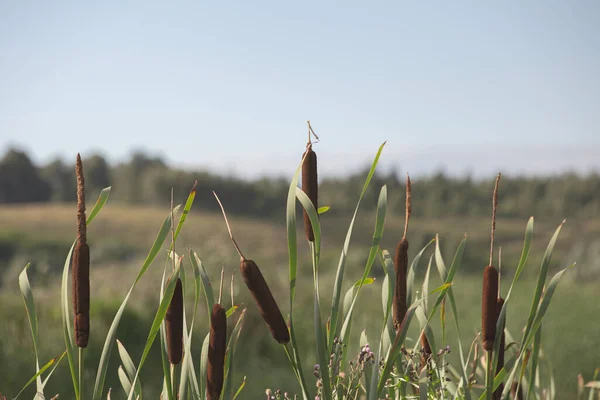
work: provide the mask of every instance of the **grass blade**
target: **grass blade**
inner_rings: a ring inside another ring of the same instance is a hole
[[[123,369],[127,377],[129,382],[131,382],[134,378],[136,373],[136,369],[132,359],[122,343],[117,339],[117,346],[118,350],[121,360]],[[135,392],[136,396],[142,396],[141,385],[139,381],[136,383]],[[129,389],[130,389],[131,384],[129,383]],[[128,390],[125,392],[128,393]]]
[[[334,286],[331,309],[330,312],[330,333],[328,343],[328,349],[331,351],[333,344],[334,337],[336,336],[340,301],[342,285],[348,251],[354,225],[362,199],[367,190],[367,189],[374,174],[383,149],[386,143],[384,142],[379,148],[365,181],[347,232],[344,244],[338,264]]]
[[[225,364],[225,379],[223,392],[222,397],[224,399],[228,399],[232,398],[233,384],[233,361],[235,353],[236,346],[240,335],[243,324],[246,308],[244,308],[241,313],[237,321],[235,326],[229,339],[226,353]]]
[[[453,293],[452,287],[448,287],[448,296],[452,310],[458,345],[460,359],[462,378],[463,382],[468,382],[468,379],[464,354],[461,341],[460,327],[458,317],[458,311]],[[448,283],[447,278],[448,274],[442,257],[439,242],[439,238],[437,238],[436,243],[435,255],[436,263],[441,279]],[[452,271],[456,271],[462,260],[464,249],[466,242],[466,233],[454,256],[450,269]],[[467,385],[464,395],[466,400],[471,400],[471,394]]]
[[[171,222],[171,211],[167,216],[159,232],[151,249],[138,274],[116,314],[110,327],[107,335],[101,355],[96,377],[93,396],[93,400],[100,400],[102,395],[109,361],[114,344],[118,327],[125,308],[132,293],[136,285],[145,273],[156,257],[165,241],[170,230]],[[173,215],[179,210],[179,205],[172,210]],[[137,372],[139,374],[139,366]]]
[[[535,318],[544,285],[547,275],[547,273],[552,257],[553,250],[559,234],[565,221],[563,221],[556,230],[548,245],[542,262],[534,295],[524,335],[521,344],[523,349],[523,345],[528,338]]]
[[[40,371],[39,363],[38,342],[39,338],[38,333],[38,324],[35,303],[33,293],[28,276],[27,270],[30,266],[29,262],[20,274],[19,277],[19,284],[20,290],[25,306],[33,341],[36,369],[36,373]],[[36,394],[35,399],[39,398],[44,399],[44,387],[42,383],[41,376],[38,375],[36,382]]]
[[[310,396],[304,375],[302,364],[299,354],[298,345],[296,338],[293,320],[293,307],[296,290],[297,266],[298,251],[297,246],[296,209],[296,192],[298,188],[299,177],[304,158],[297,168],[289,186],[286,207],[286,233],[288,245],[289,269],[290,301],[289,328],[290,326],[290,342],[292,350],[291,355],[286,346],[284,347],[296,376],[302,392],[303,400],[310,400]]]
[[[140,362],[139,362],[133,384],[134,386],[139,376],[139,374],[149,353],[151,347],[160,329],[160,326],[165,316],[175,289],[176,282],[180,272],[180,265],[176,265],[176,266],[165,289],[164,296],[155,315],[150,331],[147,338]],[[133,394],[133,390],[129,392],[128,400],[132,400]]]
[[[55,357],[49,361],[49,362],[36,372],[36,373],[23,387],[18,393],[13,400],[17,400],[24,390],[35,381],[47,370],[54,365],[53,370],[48,374],[50,375],[66,354],[66,350],[61,356]]]
[[[344,319],[340,334],[343,343],[347,345],[350,334],[350,330],[351,320],[358,295],[371,270],[371,269],[379,250],[379,245],[383,234],[387,207],[387,188],[384,184],[381,189],[378,201],[376,216],[376,222],[372,241],[366,265],[365,266],[362,277],[356,290],[351,289],[348,293],[352,293],[351,303],[349,307],[343,307],[346,309],[343,313]],[[348,346],[344,346],[342,354],[342,365],[345,365],[344,361],[346,360]]]

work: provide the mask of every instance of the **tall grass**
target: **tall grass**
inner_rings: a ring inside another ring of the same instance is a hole
[[[371,243],[360,279],[349,283],[345,277],[345,269],[356,219],[364,196],[370,186],[385,144],[380,145],[366,177],[340,253],[331,295],[327,295],[319,284],[321,271],[331,266],[321,264],[322,236],[320,217],[329,207],[317,207],[316,156],[310,142],[290,182],[286,211],[288,257],[289,309],[282,311],[265,278],[255,262],[244,257],[233,236],[225,216],[231,239],[239,254],[242,275],[271,334],[288,358],[291,373],[298,385],[286,392],[266,388],[268,399],[405,399],[461,399],[514,398],[517,392],[531,399],[555,399],[554,379],[547,365],[553,354],[543,346],[542,324],[559,282],[572,265],[547,278],[554,248],[563,224],[557,228],[548,245],[541,264],[526,324],[519,333],[506,330],[506,316],[512,293],[529,259],[534,223],[532,217],[526,224],[522,252],[509,288],[502,302],[497,286],[482,287],[484,303],[489,296],[489,311],[483,304],[470,304],[487,312],[482,325],[484,332],[476,334],[468,351],[461,344],[465,338],[453,289],[467,243],[466,233],[459,242],[449,265],[442,254],[439,236],[433,237],[412,259],[408,260],[406,234],[411,207],[410,196],[410,180],[407,180],[407,208],[404,234],[399,244],[400,254],[394,262],[389,251],[380,246],[386,223],[389,191],[385,185],[380,187]],[[44,387],[63,359],[67,359],[76,399],[102,399],[116,396],[114,390],[105,388],[106,374],[116,374],[127,399],[143,399],[145,386],[139,375],[158,336],[162,359],[162,399],[227,399],[244,398],[245,377],[233,372],[244,371],[244,365],[236,365],[237,343],[242,331],[247,308],[234,302],[233,283],[230,292],[232,307],[223,308],[223,274],[216,302],[211,276],[219,271],[205,265],[193,249],[178,249],[177,239],[192,208],[196,194],[195,184],[183,206],[171,206],[147,256],[114,317],[104,341],[93,387],[82,385],[74,351],[76,341],[69,298],[70,262],[78,241],[74,241],[64,263],[60,298],[65,351],[42,366],[38,357],[40,329],[26,265],[18,279],[31,330],[36,373],[14,397],[19,398],[27,387],[35,382],[37,398],[45,398]],[[141,356],[137,363],[127,350],[128,344],[118,340],[117,332],[132,293],[149,268],[159,257],[164,259],[162,282],[156,282],[159,303],[151,307],[154,312]],[[303,348],[297,334],[308,321],[298,321],[296,300],[300,252],[297,221],[298,203],[301,209],[312,268],[312,350]],[[366,285],[378,288],[382,310],[369,316],[368,325],[356,326],[355,311],[364,301],[373,301],[360,294]],[[205,337],[197,338],[192,335],[202,297],[211,321],[204,321]],[[99,217],[110,196],[110,188],[105,188],[87,218],[86,227]],[[593,382],[582,383],[580,391],[593,399],[600,386],[596,376]],[[448,343],[446,328],[450,313],[457,344]],[[120,365],[115,371],[107,369],[116,343]],[[176,309],[180,298],[193,297],[193,309]],[[430,288],[431,275],[436,269],[442,283],[439,287]],[[456,348],[459,354],[458,365],[450,365],[448,354]],[[306,353],[316,353],[317,365],[307,365]],[[372,269],[376,265],[382,269],[382,281],[375,279]],[[351,341],[353,329],[361,331],[359,342]],[[439,317],[441,330],[435,331],[430,322]],[[417,328],[417,340],[409,336],[409,327]],[[551,379],[539,379],[542,366]],[[420,290],[414,286],[417,275],[423,282]],[[200,359],[193,359],[194,349],[200,349]],[[302,172],[302,190],[298,187]],[[233,328],[227,335],[227,324]]]

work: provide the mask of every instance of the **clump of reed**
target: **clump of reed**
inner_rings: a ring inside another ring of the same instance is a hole
[[[76,345],[80,348],[84,348],[88,345],[90,330],[89,314],[90,304],[90,278],[89,274],[90,262],[90,251],[87,242],[85,198],[85,183],[83,171],[83,167],[80,154],[77,154],[76,163],[77,195],[77,240],[73,251],[72,266],[72,297],[74,317],[74,329]]]
[[[412,211],[411,188],[411,180],[407,173],[406,186],[406,197],[405,220],[404,233],[396,248],[394,260],[395,278],[395,286],[392,305],[393,321],[396,331],[399,329],[407,311],[407,283],[408,253],[409,243],[407,239],[407,234],[410,218]]]
[[[312,150],[311,134],[318,138],[312,129],[309,120],[308,122],[308,140],[305,151],[302,157],[303,161],[302,166],[302,189],[311,201],[316,210],[318,210],[318,186],[317,163],[317,154]],[[314,234],[308,213],[303,209],[303,215],[306,240],[314,243]]]
[[[208,353],[207,376],[207,400],[219,400],[223,388],[224,378],[224,366],[227,337],[227,332],[226,313],[224,308],[219,303],[215,303],[212,310],[210,322],[209,344]]]
[[[226,223],[230,238],[240,257],[240,269],[243,279],[253,298],[260,312],[262,317],[275,340],[281,344],[285,344],[289,342],[290,338],[288,327],[276,302],[269,287],[256,263],[251,259],[247,259],[243,254],[233,236],[223,205],[215,192],[213,192],[222,211]]]

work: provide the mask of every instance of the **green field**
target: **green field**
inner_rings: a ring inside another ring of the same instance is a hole
[[[38,309],[42,363],[64,351],[59,312],[59,276],[75,232],[75,204],[61,205],[0,206],[0,325],[0,392],[10,399],[35,372],[32,342],[24,306],[18,288],[18,275],[27,262],[32,262],[30,275]],[[543,352],[552,365],[557,387],[557,399],[574,398],[578,373],[589,380],[595,368],[600,366],[600,307],[597,294],[600,287],[598,259],[594,257],[600,232],[600,219],[566,222],[555,250],[551,273],[577,260],[578,265],[569,271],[557,291],[543,326]],[[163,209],[123,207],[109,202],[87,233],[92,256],[91,288],[92,292],[92,335],[86,359],[86,381],[92,382],[103,340],[114,315],[145,257],[167,212]],[[249,308],[235,362],[236,386],[247,375],[247,383],[241,398],[260,398],[267,387],[298,393],[298,387],[283,350],[273,341],[239,276],[239,259],[228,238],[221,215],[196,212],[193,207],[177,245],[177,252],[186,253],[189,246],[199,254],[216,287],[222,265],[227,278],[225,299],[229,299],[229,279],[234,272],[235,303],[243,302]],[[410,258],[438,233],[442,250],[447,265],[464,233],[468,233],[465,255],[453,285],[458,307],[464,345],[467,349],[480,325],[481,273],[487,262],[489,243],[489,220],[480,218],[413,219],[409,230]],[[288,289],[287,245],[283,214],[276,222],[229,215],[238,242],[248,257],[254,259],[261,268],[284,314],[288,312]],[[125,345],[135,361],[139,359],[158,303],[158,291],[166,256],[166,247],[135,290],[117,336]],[[538,269],[547,243],[560,221],[547,221],[543,215],[536,217],[531,256],[508,311],[508,330],[517,337],[528,314]],[[299,239],[301,253],[295,322],[306,321],[297,330],[307,375],[315,362],[312,323],[312,275],[307,244]],[[323,245],[321,264],[321,297],[323,307],[329,307],[333,279],[350,218],[326,214],[322,217]],[[354,230],[346,272],[344,292],[362,273],[373,231],[375,205],[365,203]],[[497,246],[502,248],[502,286],[505,295],[520,255],[526,220],[499,219],[497,225]],[[363,328],[374,337],[379,326],[369,326],[369,316],[381,314],[381,267],[376,261],[371,274],[377,280],[361,293],[350,346],[350,354],[359,352],[358,335]],[[157,398],[163,381],[157,343],[141,375],[145,398]],[[67,363],[65,359],[48,385],[47,394],[59,393],[61,398],[73,398]],[[381,247],[392,252],[402,233],[404,216],[388,214]],[[117,378],[118,356],[114,351],[106,384],[113,389],[113,400],[125,397]],[[198,357],[201,341],[208,329],[205,307],[201,303],[192,352]],[[449,323],[447,344],[437,337],[438,348],[448,344],[456,350],[455,336]],[[430,249],[422,260],[417,285],[422,277],[430,254]],[[433,269],[432,289],[441,283]],[[438,317],[434,322],[434,332],[440,332]],[[411,340],[417,330],[411,329]]]

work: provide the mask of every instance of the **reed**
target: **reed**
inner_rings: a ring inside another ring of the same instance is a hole
[[[397,245],[394,260],[395,275],[396,275],[392,306],[393,322],[397,332],[403,320],[408,308],[407,301],[407,281],[408,255],[409,243],[407,239],[407,233],[410,217],[412,212],[411,191],[411,180],[407,173],[406,188],[406,196],[405,223],[403,236]]]
[[[276,302],[269,287],[256,263],[252,260],[245,257],[241,251],[233,235],[223,206],[220,200],[213,190],[213,193],[221,209],[226,223],[230,238],[240,257],[240,269],[243,279],[253,298],[264,320],[274,339],[281,344],[285,344],[289,342],[290,338],[288,327]]]
[[[224,309],[220,304],[216,303],[213,307],[211,315],[207,371],[207,400],[219,400],[223,388],[224,378],[224,365],[226,349],[227,330],[226,317],[226,313]]]
[[[168,357],[170,364],[175,365],[179,364],[181,362],[183,353],[183,296],[182,283],[180,278],[178,278],[175,287],[165,318],[166,336]],[[169,281],[168,279],[167,284],[168,286]]]
[[[85,182],[83,172],[83,167],[80,154],[77,154],[76,163],[77,195],[77,240],[74,248],[72,262],[72,295],[74,318],[74,329],[76,345],[80,348],[86,348],[89,340],[90,327],[89,320],[90,296],[90,279],[89,275],[90,257],[89,247],[87,243],[85,199]]]

